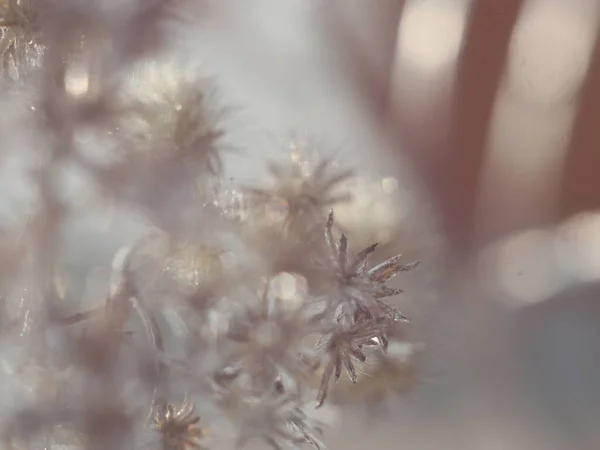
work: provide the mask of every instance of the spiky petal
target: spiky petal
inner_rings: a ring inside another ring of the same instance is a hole
[[[400,264],[401,255],[397,255],[372,268],[367,272],[370,280],[376,283],[382,283],[387,281],[394,277],[401,272],[410,271],[418,266],[419,262],[417,261],[406,264]]]
[[[333,269],[338,288],[330,302],[329,311],[333,314],[331,328],[318,344],[316,348],[324,353],[328,361],[325,365],[317,398],[317,405],[322,405],[327,395],[332,376],[337,382],[344,368],[353,384],[357,381],[358,375],[356,364],[365,361],[366,357],[363,347],[378,345],[385,351],[388,345],[388,330],[394,323],[409,320],[398,309],[386,303],[383,299],[403,293],[401,289],[387,286],[386,282],[401,272],[409,271],[417,266],[418,262],[400,264],[401,255],[395,256],[369,269],[370,261],[377,247],[376,242],[361,251],[352,259],[349,255],[348,239],[343,233],[337,243],[333,237],[334,215],[331,210],[326,223],[324,240],[328,251],[329,266]]]
[[[161,435],[163,450],[175,450],[204,449],[201,445],[200,441],[204,434],[201,428],[197,425],[200,421],[200,417],[194,414],[194,405],[186,398],[180,408],[176,409],[174,405],[159,406],[156,410],[153,422],[154,427]]]
[[[327,396],[332,375],[336,381],[340,378],[342,370],[344,367],[352,383],[356,383],[358,378],[358,374],[355,362],[357,361],[363,363],[366,361],[366,355],[363,350],[363,346],[368,345],[376,338],[381,335],[386,333],[387,329],[387,324],[374,320],[356,322],[350,326],[338,326],[334,330],[323,337],[317,344],[317,349],[323,349],[328,358],[328,363],[325,365],[317,397],[317,406],[322,406]]]
[[[396,310],[381,301],[382,299],[400,294],[402,289],[389,287],[385,283],[400,273],[414,269],[418,265],[418,261],[405,264],[400,263],[401,255],[394,256],[370,269],[368,267],[372,256],[377,247],[376,243],[365,248],[353,258],[349,257],[347,238],[343,233],[336,244],[333,235],[334,216],[331,210],[325,228],[325,241],[329,254],[329,260],[334,269],[339,288],[339,296],[332,302],[335,310],[343,309],[346,314],[355,315],[357,311],[365,312],[367,317],[375,318],[383,316],[392,319],[398,316]]]
[[[339,192],[339,187],[353,176],[352,172],[348,170],[337,172],[332,172],[333,161],[332,157],[325,157],[310,171],[306,171],[302,161],[292,160],[287,163],[270,162],[267,168],[272,181],[272,186],[265,188],[248,188],[247,192],[258,201],[258,206],[267,207],[276,205],[282,208],[285,231],[301,231],[318,221],[325,209],[330,208],[351,198],[350,194],[346,192]]]

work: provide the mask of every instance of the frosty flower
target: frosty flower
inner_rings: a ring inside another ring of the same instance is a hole
[[[176,409],[174,405],[169,404],[164,407],[158,407],[153,420],[154,428],[161,433],[163,450],[178,450],[201,449],[200,439],[203,437],[203,431],[198,425],[201,417],[194,415],[194,406],[186,397],[180,409]]]
[[[369,269],[370,259],[378,244],[373,244],[358,253],[353,259],[348,256],[348,239],[343,233],[338,244],[334,241],[332,229],[334,220],[332,211],[329,216],[326,226],[325,239],[330,258],[339,287],[339,297],[333,303],[339,314],[352,317],[354,321],[358,318],[387,318],[395,321],[408,319],[396,309],[386,303],[382,299],[402,293],[401,289],[388,287],[385,283],[397,274],[414,269],[418,265],[418,261],[405,264],[400,263],[401,255],[395,256]]]
[[[349,193],[339,192],[339,186],[353,175],[349,170],[332,173],[331,169],[333,158],[323,158],[314,168],[307,168],[306,163],[295,157],[286,164],[272,162],[267,166],[271,180],[271,187],[249,189],[249,193],[255,197],[268,211],[272,211],[284,218],[285,227],[291,227],[300,223],[301,225],[312,224],[319,219],[323,210],[350,199]]]
[[[253,386],[271,386],[280,374],[295,381],[316,369],[318,361],[312,351],[302,343],[304,338],[317,330],[318,311],[313,310],[315,304],[304,298],[302,302],[293,306],[283,300],[269,289],[269,282],[262,295],[257,301],[244,304],[240,312],[233,317],[229,325],[227,337],[236,343],[228,359],[230,364],[240,368],[248,375]]]
[[[192,220],[199,221],[198,216],[207,212],[203,205],[213,201],[213,181],[222,171],[221,157],[223,132],[220,126],[221,111],[212,108],[209,98],[210,88],[201,80],[187,77],[181,70],[169,64],[156,63],[145,65],[139,76],[131,78],[131,84],[126,84],[122,91],[122,109],[128,113],[122,115],[119,129],[114,131],[120,146],[125,149],[119,161],[112,164],[109,169],[99,173],[100,182],[113,195],[117,195],[151,216],[153,221],[165,230],[179,232],[187,228]]]
[[[151,65],[148,69],[148,90],[152,89],[152,94],[140,91],[141,100],[134,100],[136,113],[131,119],[132,132],[140,145],[140,150],[152,152],[152,157],[161,157],[172,164],[175,157],[179,165],[183,164],[201,172],[217,174],[221,171],[220,147],[216,143],[224,134],[216,125],[218,117],[208,107],[207,84],[200,81],[187,79],[181,74],[165,68],[158,69]],[[174,84],[175,79],[179,82]]]
[[[325,450],[325,445],[318,436],[322,434],[321,423],[311,418],[302,410],[300,401],[296,396],[275,391],[260,397],[254,397],[246,399],[238,412],[242,415],[241,425],[238,440],[238,445],[242,446],[255,439],[262,439],[275,450],[282,450],[287,449],[294,450],[298,448],[300,444],[307,442],[316,450]]]
[[[338,324],[333,331],[324,336],[317,344],[317,348],[323,351],[327,355],[328,361],[324,368],[317,398],[317,405],[321,407],[327,396],[330,380],[333,375],[336,381],[340,378],[343,367],[354,384],[359,377],[354,361],[365,363],[366,355],[363,350],[363,346],[373,345],[375,339],[386,333],[389,324],[374,320],[367,321],[365,320],[352,325]]]
[[[312,261],[313,253],[322,251],[322,235],[320,225],[324,210],[350,199],[350,195],[342,189],[342,184],[352,176],[352,171],[334,169],[334,157],[316,158],[310,159],[300,156],[295,149],[290,159],[283,162],[270,162],[268,168],[270,183],[263,187],[245,189],[249,207],[249,224],[254,230],[249,237],[250,242],[270,265],[272,273],[285,272],[299,273],[309,279],[318,279],[318,270]]]

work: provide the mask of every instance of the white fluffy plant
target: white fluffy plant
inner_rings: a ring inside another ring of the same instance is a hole
[[[402,291],[386,284],[393,276],[414,268],[416,263],[402,264],[399,256],[374,265],[376,244],[352,251],[347,236],[335,227],[333,210],[351,198],[343,184],[355,174],[335,163],[314,140],[303,144],[320,157],[314,161],[295,151],[281,163],[266,162],[273,179],[269,186],[233,186],[224,182],[223,152],[227,150],[223,110],[214,100],[219,81],[191,74],[172,64],[167,71],[152,72],[171,50],[169,30],[187,26],[183,18],[191,11],[210,13],[211,2],[162,0],[128,1],[119,8],[110,2],[35,0],[2,0],[0,16],[3,104],[22,106],[0,128],[8,137],[0,139],[2,170],[12,176],[1,224],[0,396],[0,447],[5,448],[168,449],[240,447],[257,438],[274,449],[293,448],[306,444],[323,449],[323,425],[308,411],[327,402],[330,382],[346,371],[354,384],[359,381],[360,368],[370,354],[384,355],[397,327],[408,319],[386,300]],[[97,244],[98,261],[88,242],[72,236],[74,225],[112,210],[130,211],[145,224],[143,232],[133,231],[116,215],[110,230],[123,246]],[[86,272],[103,267],[110,272],[100,293],[84,302]]]

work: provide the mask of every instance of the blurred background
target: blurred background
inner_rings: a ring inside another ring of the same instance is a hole
[[[600,243],[600,126],[600,49],[598,45],[600,2],[595,0],[329,0],[258,0],[246,3],[222,2],[194,45],[254,126],[236,133],[246,148],[268,151],[269,136],[295,127],[315,132],[341,150],[340,155],[382,181],[376,188],[357,187],[360,199],[342,219],[364,234],[390,221],[400,223],[389,236],[422,260],[421,277],[404,288],[426,351],[414,387],[401,395],[385,414],[359,410],[340,421],[329,439],[332,448],[390,448],[474,450],[600,448]],[[252,172],[239,158],[252,159],[252,150],[245,156],[236,154],[227,162],[232,177],[243,178]],[[402,199],[386,200],[386,188],[402,192]]]

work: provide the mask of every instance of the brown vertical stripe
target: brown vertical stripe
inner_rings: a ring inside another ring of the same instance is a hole
[[[579,110],[575,120],[574,126],[567,156],[565,163],[561,188],[560,213],[562,218],[572,215],[585,210],[600,208],[600,39],[597,38],[595,49],[592,55],[586,81],[582,87]]]
[[[474,3],[471,11],[470,24],[465,36],[465,44],[459,62],[455,92],[450,118],[450,132],[447,151],[443,153],[442,159],[434,162],[438,176],[431,177],[435,182],[434,190],[440,204],[446,231],[455,250],[470,250],[472,236],[474,229],[476,197],[488,130],[496,96],[504,71],[510,39],[521,8],[525,0],[479,0]]]

